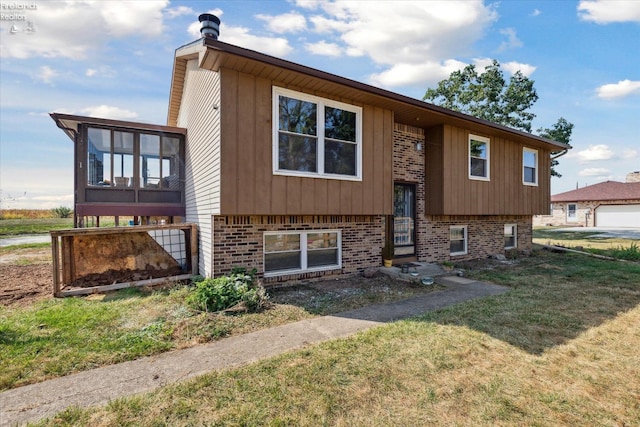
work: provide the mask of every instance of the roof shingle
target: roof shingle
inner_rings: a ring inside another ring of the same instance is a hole
[[[588,186],[574,190],[550,196],[552,202],[566,202],[589,201],[635,200],[640,200],[640,182],[625,183],[613,181],[608,181],[601,183]]]

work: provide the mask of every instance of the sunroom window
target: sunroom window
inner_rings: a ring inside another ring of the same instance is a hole
[[[92,187],[102,187],[159,189],[180,190],[180,147],[181,141],[178,137],[161,134],[138,132],[130,132],[104,128],[89,127],[86,134],[87,138],[87,186]]]
[[[314,231],[270,232],[264,233],[264,267],[265,275],[271,276],[309,271],[317,271],[341,268],[341,232],[336,230],[316,230]]]
[[[273,161],[275,174],[332,178],[339,179],[360,180],[362,175],[361,158],[362,154],[361,139],[362,109],[358,107],[281,88],[274,87],[274,140]]]
[[[124,188],[133,186],[134,166],[134,133],[97,128],[89,128],[87,133],[88,141],[88,185],[91,186]]]

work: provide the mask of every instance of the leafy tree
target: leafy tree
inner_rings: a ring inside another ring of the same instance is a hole
[[[532,133],[532,122],[535,117],[529,110],[538,99],[537,93],[534,87],[534,81],[525,76],[519,71],[513,74],[507,83],[498,61],[493,60],[491,65],[486,67],[479,75],[474,65],[468,65],[462,70],[454,71],[447,79],[440,81],[435,89],[431,88],[427,89],[423,99],[446,108],[464,113],[499,124]],[[573,125],[561,117],[551,129],[538,129],[539,135],[560,142],[569,143]],[[552,158],[551,176],[560,176],[553,167],[558,164],[557,158]]]
[[[561,117],[556,124],[555,124],[550,128],[539,128],[537,131],[539,136],[559,142],[565,143],[570,146],[571,135],[574,125],[566,120],[565,118]],[[557,157],[552,156],[551,163],[551,176],[561,177],[561,175],[553,168],[559,164]],[[551,153],[555,155],[559,153]]]

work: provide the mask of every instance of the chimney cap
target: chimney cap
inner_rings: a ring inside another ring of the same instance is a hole
[[[214,38],[216,41],[220,33],[219,27],[220,23],[220,19],[216,16],[212,14],[208,13],[204,13],[199,16],[199,20],[202,24],[200,32],[203,37]]]
[[[212,14],[208,13],[204,13],[200,15],[199,16],[199,22],[208,21],[212,21],[219,25],[221,21],[220,20],[218,17]]]

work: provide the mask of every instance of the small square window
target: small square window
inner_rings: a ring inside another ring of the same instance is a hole
[[[467,226],[450,226],[450,255],[462,255],[467,254]]]
[[[469,178],[481,180],[490,180],[490,140],[487,138],[474,135],[469,135]]]

